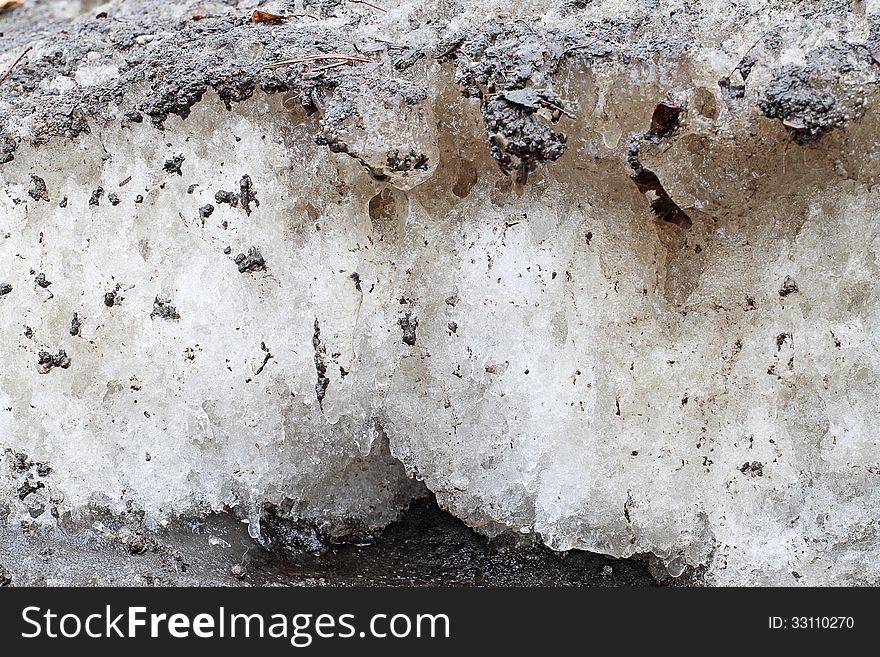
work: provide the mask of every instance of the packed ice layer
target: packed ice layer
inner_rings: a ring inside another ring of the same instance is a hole
[[[0,169],[0,285],[0,444],[7,449],[2,498],[8,521],[36,526],[98,507],[141,513],[149,524],[177,515],[235,508],[251,519],[255,536],[263,509],[318,523],[328,535],[387,523],[427,486],[443,507],[489,535],[511,530],[535,536],[557,550],[582,549],[620,556],[655,554],[674,576],[689,569],[714,584],[877,584],[878,433],[877,262],[877,82],[880,31],[870,3],[684,3],[562,2],[536,21],[529,3],[395,3],[386,13],[349,3],[304,3],[310,17],[253,25],[244,5],[108,5],[107,18],[84,17],[76,26],[77,44],[36,36],[33,50],[0,87],[1,140],[8,160]],[[331,51],[368,59],[317,60],[267,71],[262,64]]]
[[[201,104],[190,121],[169,122],[164,133],[150,127],[103,129],[77,141],[19,154],[4,170],[7,194],[3,197],[5,279],[13,290],[3,298],[2,432],[8,445],[36,462],[52,461],[49,486],[23,499],[29,510],[75,509],[96,500],[121,510],[131,503],[155,519],[165,515],[243,505],[253,519],[264,502],[294,499],[297,513],[317,518],[367,518],[381,527],[419,490],[383,446],[383,428],[376,421],[385,348],[398,337],[386,283],[359,253],[369,245],[369,220],[363,199],[348,193],[337,168],[308,138],[309,123],[294,124],[275,98],[262,98],[230,116],[214,101]],[[64,352],[71,363],[65,367],[42,368],[40,354]],[[46,198],[32,199],[30,171],[38,172],[46,187]],[[260,264],[236,260],[258,252]],[[63,504],[45,504],[55,494],[64,495]],[[232,195],[233,203],[216,201],[223,191]],[[165,170],[177,158],[181,174]],[[239,196],[251,197],[248,215]],[[351,220],[361,214],[360,229]]]

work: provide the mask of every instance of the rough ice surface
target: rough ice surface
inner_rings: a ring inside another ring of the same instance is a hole
[[[880,449],[877,179],[877,80],[880,69],[880,21],[871,2],[557,2],[536,16],[531,2],[387,2],[385,13],[356,2],[267,3],[263,8],[307,14],[273,26],[248,22],[253,3],[107,4],[107,19],[90,5],[72,29],[78,44],[52,39],[58,26],[8,39],[0,69],[31,41],[35,47],[0,88],[0,300],[0,446],[6,449],[0,484],[0,516],[31,531],[99,509],[139,515],[149,528],[172,517],[233,509],[250,519],[255,537],[264,510],[317,525],[328,536],[385,525],[428,487],[448,511],[489,536],[509,531],[532,535],[556,550],[582,549],[616,556],[655,555],[673,576],[690,571],[709,584],[877,584]],[[266,72],[261,65],[318,52],[358,53],[371,62],[311,62]],[[4,17],[6,35],[28,17]],[[79,3],[47,3],[56,12]]]

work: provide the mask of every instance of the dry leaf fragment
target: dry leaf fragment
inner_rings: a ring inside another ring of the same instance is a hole
[[[23,2],[23,0],[0,0],[0,13],[2,13],[16,8],[20,6]]]
[[[258,23],[269,22],[276,22],[284,20],[285,17],[283,16],[260,10],[254,10],[252,14],[252,22]]]
[[[685,109],[666,102],[661,102],[656,105],[652,115],[651,126],[649,132],[649,136],[656,138],[662,139],[670,136],[679,125],[680,115]]]
[[[637,172],[632,174],[631,178],[639,190],[648,196],[652,210],[657,217],[666,222],[687,229],[692,226],[692,220],[670,197],[654,172],[647,169],[642,168]]]

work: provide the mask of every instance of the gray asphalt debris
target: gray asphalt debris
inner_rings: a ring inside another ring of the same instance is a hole
[[[567,102],[561,99],[549,88],[535,87],[535,80],[550,81],[565,58],[576,53],[599,57],[610,55],[612,50],[584,31],[538,30],[523,21],[509,25],[493,22],[447,35],[438,47],[441,57],[455,60],[455,81],[466,96],[480,99],[491,154],[505,173],[515,173],[518,183],[525,184],[529,174],[542,163],[558,160],[566,150],[567,135],[553,128],[563,117],[573,119],[575,115],[566,108]],[[585,41],[592,42],[591,48],[580,48]]]
[[[835,128],[843,129],[850,122],[860,117],[865,111],[865,88],[855,82],[861,80],[870,64],[866,47],[843,43],[826,46],[812,50],[807,55],[805,64],[787,64],[777,70],[758,103],[759,108],[768,117],[780,120],[798,144],[806,144],[817,140]]]
[[[266,269],[266,264],[262,255],[256,247],[251,247],[248,251],[247,255],[240,253],[234,259],[240,273],[261,271]]]
[[[563,133],[556,132],[546,123],[537,117],[537,108],[509,100],[506,93],[492,94],[483,104],[482,112],[490,144],[490,153],[505,173],[515,172],[517,180],[520,184],[526,184],[529,174],[537,168],[540,163],[558,160],[566,150],[567,136]],[[557,107],[562,107],[562,102],[557,99],[547,90],[540,91],[526,90],[529,96],[553,98]]]
[[[692,41],[676,35],[701,15],[701,9],[683,3],[679,11],[654,16],[657,27],[646,32],[634,18],[613,15],[598,21],[589,13],[592,3],[564,2],[556,7],[561,16],[586,16],[568,28],[542,26],[541,21],[493,19],[448,30],[442,27],[464,10],[456,7],[442,10],[430,27],[434,43],[384,43],[353,38],[352,28],[295,16],[271,28],[251,22],[246,12],[222,9],[199,20],[166,18],[158,0],[117,6],[105,21],[81,20],[70,25],[48,24],[40,37],[57,46],[53,54],[22,61],[0,88],[0,100],[10,100],[9,111],[32,119],[34,143],[43,144],[53,137],[71,138],[89,130],[89,120],[141,123],[145,115],[160,127],[171,114],[186,117],[211,89],[228,105],[251,98],[257,89],[269,93],[289,92],[307,113],[322,112],[322,140],[333,150],[355,156],[343,124],[357,117],[360,109],[350,100],[366,93],[417,104],[428,95],[414,70],[430,50],[439,61],[455,64],[451,79],[467,97],[479,99],[486,128],[487,145],[503,171],[523,182],[540,164],[561,158],[568,142],[565,130],[578,115],[552,88],[563,64],[586,71],[613,59],[627,66],[656,59],[694,56]],[[878,36],[875,20],[866,44],[845,40],[813,49],[803,65],[777,63],[783,48],[802,35],[797,31],[826,16],[841,22],[835,5],[821,10],[805,4],[785,30],[779,26],[763,35],[719,83],[725,98],[742,99],[754,69],[770,68],[772,83],[760,94],[759,107],[767,116],[783,121],[799,144],[810,141],[861,116],[868,84],[876,84],[877,73],[866,73],[866,66],[877,68]],[[297,65],[270,69],[262,67],[286,58],[328,52],[363,52],[371,62],[353,67],[331,60],[329,69],[302,73]],[[87,61],[100,65],[118,65],[118,74],[98,85],[77,85],[61,92],[46,82],[60,75],[69,76]],[[22,12],[9,12],[6,34],[10,49],[29,42],[29,25]],[[334,1],[313,3],[323,17],[348,15],[356,24],[365,19],[353,5]],[[10,133],[0,111],[0,163],[11,160],[21,138]],[[164,163],[164,171],[182,175],[183,154],[176,154]],[[116,116],[111,106],[121,102],[123,107]],[[200,5],[190,1],[192,15]],[[133,94],[143,84],[147,90]]]
[[[47,374],[54,368],[68,369],[71,364],[71,359],[64,350],[60,350],[55,354],[45,351],[39,352],[38,359],[38,371],[42,374]]]

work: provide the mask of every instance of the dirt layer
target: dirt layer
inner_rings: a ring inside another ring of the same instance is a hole
[[[431,498],[415,503],[400,519],[375,536],[316,550],[266,549],[248,537],[246,525],[227,515],[215,515],[203,520],[176,523],[157,534],[113,530],[110,519],[95,522],[90,529],[66,529],[39,536],[11,528],[0,529],[0,572],[5,573],[0,584],[16,586],[66,585],[81,586],[106,585],[140,586],[416,586],[656,586],[647,562],[639,559],[617,560],[593,553],[574,551],[560,555],[536,542],[508,536],[490,541],[474,532],[457,519],[441,510]]]

